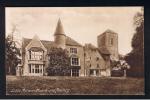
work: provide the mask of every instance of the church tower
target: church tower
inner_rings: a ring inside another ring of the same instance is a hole
[[[57,48],[60,48],[65,49],[66,45],[66,36],[64,31],[63,26],[60,19],[58,21],[54,35],[55,39],[54,40],[55,43]]]
[[[107,29],[104,33],[100,34],[97,38],[97,41],[98,47],[100,50],[106,52],[104,51],[108,51],[110,54],[111,59],[117,59],[115,60],[119,59],[118,52],[118,34],[114,32],[113,31],[108,29],[108,31]]]

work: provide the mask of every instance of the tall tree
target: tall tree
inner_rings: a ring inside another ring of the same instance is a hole
[[[14,42],[12,37],[14,37],[12,35],[8,35],[8,36],[5,40],[5,62],[6,60],[5,66],[6,70],[6,74],[15,75],[16,73],[16,69],[17,65],[21,62],[19,58],[20,55],[21,57],[20,49],[17,48],[15,42]]]
[[[61,76],[67,76],[70,72],[70,60],[69,56],[67,52],[67,50],[64,50],[60,48],[52,48],[50,52],[48,54],[49,60],[49,64],[46,70],[47,70],[48,75]]]
[[[141,12],[139,12],[134,16],[134,20],[135,32],[133,36],[131,45],[132,47],[132,51],[125,56],[125,59],[127,62],[131,67],[127,74],[130,76],[140,77],[144,76],[144,10],[142,7]]]

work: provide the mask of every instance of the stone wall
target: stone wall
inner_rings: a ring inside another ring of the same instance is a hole
[[[77,48],[77,54],[74,54],[78,56],[80,60],[80,64],[81,68],[79,72],[79,76],[84,76],[84,51],[82,46],[71,46],[67,45],[66,48],[69,53],[69,57],[70,55],[71,57],[72,53],[70,53],[70,48]]]
[[[97,76],[101,76],[101,70],[107,69],[104,67],[106,67],[105,64],[105,62],[103,58],[97,49],[92,49],[92,50],[89,48],[85,48],[85,64],[86,76],[90,76],[90,69],[95,69],[99,70],[99,75]]]
[[[103,48],[104,50],[107,49],[110,53],[112,58],[118,59],[118,34],[116,33],[115,33],[108,32],[104,33],[98,36],[97,39],[98,48],[102,50]]]

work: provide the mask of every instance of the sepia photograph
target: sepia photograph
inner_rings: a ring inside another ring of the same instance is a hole
[[[140,6],[130,6],[119,7],[108,7],[5,7],[5,56],[6,90],[6,95],[145,95],[144,76],[144,7]]]

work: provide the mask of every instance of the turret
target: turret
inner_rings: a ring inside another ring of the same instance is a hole
[[[55,43],[57,48],[60,48],[65,49],[66,43],[66,36],[64,31],[63,26],[60,19],[58,21],[54,35],[55,39],[54,40]]]

